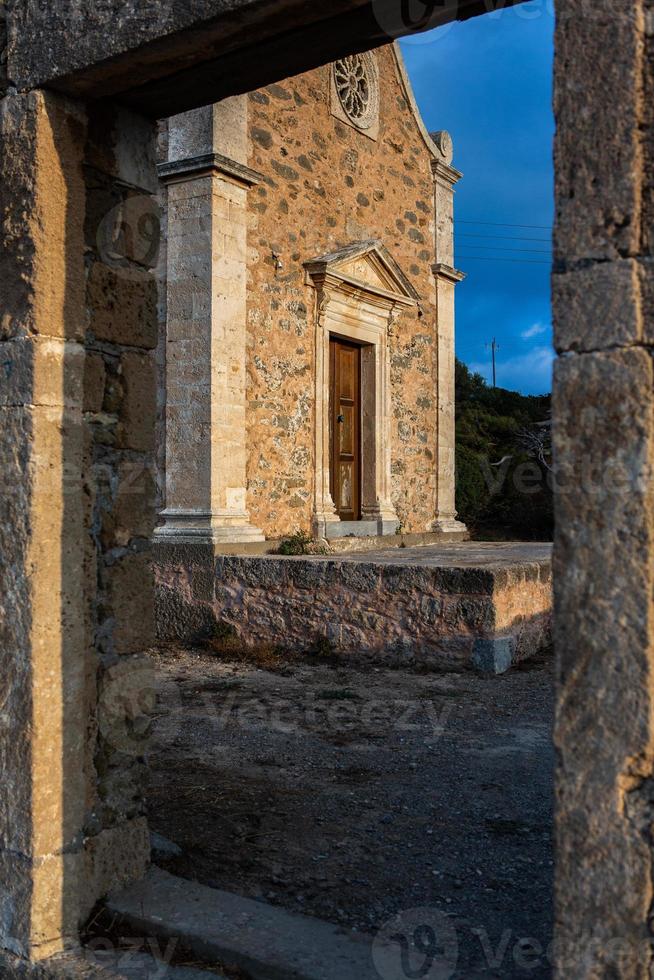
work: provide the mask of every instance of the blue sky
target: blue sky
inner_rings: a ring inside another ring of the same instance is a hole
[[[454,141],[454,166],[464,172],[455,197],[456,263],[469,277],[457,287],[457,356],[490,380],[490,350],[485,348],[495,335],[500,346],[497,356],[497,384],[533,395],[551,390],[551,313],[549,287],[550,232],[553,214],[552,112],[551,99],[554,22],[549,1],[535,1],[402,40],[402,49],[416,97],[428,130],[448,129]]]

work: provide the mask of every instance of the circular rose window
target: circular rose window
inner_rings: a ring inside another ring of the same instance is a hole
[[[360,129],[369,129],[376,120],[379,106],[378,78],[375,62],[369,53],[349,56],[336,62],[334,66],[334,79],[339,101],[348,119]]]

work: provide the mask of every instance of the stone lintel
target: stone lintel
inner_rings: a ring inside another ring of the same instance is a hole
[[[466,278],[467,274],[453,267],[443,263],[435,263],[432,267],[432,272],[437,279],[444,279],[450,282],[455,283],[461,282]]]
[[[326,290],[337,289],[355,301],[363,301],[391,313],[396,306],[415,307],[419,304],[417,298],[402,295],[362,281],[346,275],[331,271],[329,272],[320,270],[316,271],[306,270],[311,280],[316,287]]]
[[[162,182],[169,183],[199,178],[214,173],[220,174],[248,187],[256,186],[264,179],[260,173],[242,164],[219,153],[213,152],[159,164],[157,170]]]

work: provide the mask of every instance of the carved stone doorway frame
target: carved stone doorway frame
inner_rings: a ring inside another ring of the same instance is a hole
[[[391,498],[391,404],[389,338],[394,318],[402,308],[417,307],[419,297],[385,248],[377,241],[360,243],[306,263],[307,281],[316,288],[315,339],[315,412],[313,533],[320,538],[333,538],[353,534],[362,536],[392,534],[397,531],[398,519]],[[361,345],[361,521],[343,522],[337,514],[330,487],[330,432],[329,419],[330,373],[329,341],[333,335]]]

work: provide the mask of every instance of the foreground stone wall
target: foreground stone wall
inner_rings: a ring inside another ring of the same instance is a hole
[[[433,157],[424,141],[399,74],[392,44],[376,51],[381,95],[379,136],[376,140],[336,118],[330,109],[330,65],[254,92],[249,97],[250,166],[261,173],[265,181],[249,194],[248,271],[248,507],[254,524],[273,537],[311,528],[313,491],[314,419],[313,401],[315,290],[305,282],[304,262],[357,241],[380,238],[421,296],[421,310],[401,314],[390,341],[392,397],[392,499],[404,531],[427,531],[435,517],[436,473],[436,335],[434,187],[431,165]]]
[[[555,455],[558,462],[554,567],[558,702],[556,732],[558,750],[556,915],[558,976],[648,978],[652,969],[652,823],[654,816],[653,640],[654,454],[652,253],[654,148],[652,122],[654,63],[651,3],[590,4],[561,0],[558,6],[555,77],[557,203],[553,287],[556,346],[561,355],[556,366],[553,407]],[[607,92],[619,92],[619,99],[607,98]]]
[[[155,390],[138,345],[155,336],[152,314],[141,303],[143,281],[130,290],[109,278],[97,231],[133,179],[134,154],[118,141],[118,121],[89,117],[84,106],[50,94],[10,92],[0,104],[0,181],[2,313],[0,332],[3,485],[0,497],[1,650],[0,677],[0,764],[3,786],[0,804],[0,946],[20,956],[40,959],[76,941],[80,922],[109,887],[143,871],[149,854],[140,796],[141,773],[134,777],[134,763],[143,752],[125,732],[124,698],[138,698],[129,656],[149,641],[152,621],[147,611],[151,591],[144,550],[152,528],[151,488],[130,496],[126,467],[131,453],[141,481],[151,453],[152,419],[142,409]],[[150,125],[135,118],[128,136],[147,147]],[[134,310],[143,310],[139,335]]]
[[[20,955],[46,955],[76,929],[77,895],[69,887],[70,878],[81,873],[81,832],[89,773],[85,766],[86,736],[85,657],[89,626],[77,597],[84,594],[84,566],[88,548],[83,516],[81,395],[84,366],[83,220],[84,196],[82,165],[86,119],[80,107],[38,93],[22,96],[12,93],[0,102],[1,231],[0,276],[3,285],[1,423],[3,485],[0,500],[0,545],[2,660],[0,665],[2,717],[0,760],[3,786],[0,809],[0,945]],[[82,205],[75,211],[70,207],[69,192],[77,195]]]

